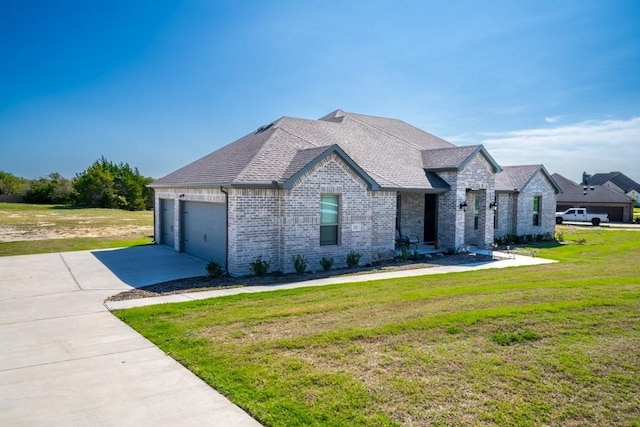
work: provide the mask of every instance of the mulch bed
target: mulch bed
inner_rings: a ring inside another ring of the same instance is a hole
[[[207,276],[201,276],[175,280],[164,282],[122,292],[107,299],[107,301],[119,301],[152,297],[189,292],[193,292],[217,289],[250,286],[279,284],[318,279],[337,276],[364,274],[376,272],[398,271],[403,270],[435,267],[445,265],[458,265],[472,263],[492,261],[492,256],[466,253],[441,256],[436,256],[431,259],[408,260],[404,261],[400,260],[391,261],[380,265],[358,267],[353,269],[344,268],[340,269],[333,269],[327,272],[323,271],[308,272],[301,274],[293,273],[289,274],[271,273],[263,277],[251,276],[236,278],[225,276],[213,279]]]

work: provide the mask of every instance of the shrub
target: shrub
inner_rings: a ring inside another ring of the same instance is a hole
[[[298,274],[301,274],[305,272],[307,268],[307,262],[304,256],[302,255],[297,255],[292,257],[293,262],[295,270]]]
[[[332,258],[322,257],[319,262],[323,269],[323,271],[329,271],[332,267],[334,263],[334,259]]]
[[[223,271],[222,266],[217,262],[213,260],[210,260],[206,265],[206,267],[207,275],[212,278],[217,278],[221,276]]]
[[[346,258],[347,266],[350,268],[354,268],[358,266],[360,258],[361,258],[361,254],[354,251],[350,251],[347,255]]]
[[[254,274],[259,277],[262,277],[266,275],[270,267],[270,261],[268,261],[262,260],[261,256],[259,256],[255,261],[250,263],[251,268]]]
[[[403,246],[399,249],[401,249],[401,254],[397,255],[397,258],[400,260],[405,261],[409,259],[409,252],[406,246]]]

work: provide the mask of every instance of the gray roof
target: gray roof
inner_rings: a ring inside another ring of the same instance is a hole
[[[496,172],[501,169],[482,146],[458,147],[442,139],[423,131],[400,120],[357,114],[337,110],[317,120],[283,117],[155,181],[150,187],[187,187],[238,186],[255,187],[291,184],[290,180],[322,156],[335,152],[351,164],[371,188],[418,190],[429,192],[445,192],[450,187],[433,173],[440,170],[461,169],[472,158],[479,153],[485,156]]]
[[[605,186],[599,185],[587,186],[586,194],[583,186],[556,173],[552,175],[554,179],[562,189],[562,193],[557,196],[557,203],[582,203],[586,204],[597,203],[620,203],[627,204],[632,203],[631,198],[625,195],[610,189]]]
[[[500,167],[481,144],[473,146],[467,146],[446,148],[426,150],[422,151],[421,155],[424,169],[430,171],[436,172],[437,171],[461,170],[465,167],[466,163],[472,159],[477,153],[481,153],[491,165],[494,172],[501,171]]]
[[[588,185],[604,185],[608,180],[620,188],[626,193],[630,192],[631,190],[635,190],[640,192],[640,185],[632,179],[620,172],[611,172],[607,173],[597,173],[588,177]]]
[[[495,191],[506,191],[515,192],[520,191],[540,172],[550,183],[556,193],[560,192],[561,188],[551,175],[547,171],[543,165],[538,164],[534,165],[527,165],[507,166],[503,167],[502,172],[495,175]]]

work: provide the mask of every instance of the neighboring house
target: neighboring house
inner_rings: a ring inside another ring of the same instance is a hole
[[[506,219],[497,221],[498,231],[538,234],[554,231],[555,189],[553,182],[538,165],[522,183],[517,173],[509,188],[499,188],[496,200],[496,177],[502,170],[483,146],[457,146],[399,120],[349,113],[338,110],[318,120],[283,117],[152,183],[156,201],[155,237],[157,242],[205,259],[217,260],[234,276],[251,274],[250,263],[259,257],[271,263],[271,271],[293,272],[292,256],[301,255],[306,258],[310,269],[318,269],[321,257],[334,257],[336,267],[344,267],[347,254],[352,250],[362,254],[361,264],[388,257],[394,251],[397,233],[415,236],[422,242],[456,250],[464,245],[490,246],[496,234],[494,214]],[[512,204],[499,202],[504,197],[511,198]],[[506,223],[515,224],[515,228],[507,228]]]
[[[585,171],[583,174],[582,185],[591,186],[602,185],[614,191],[625,194],[634,200],[636,206],[640,206],[640,184],[620,172],[598,173],[589,176]]]
[[[531,235],[551,233],[553,235],[555,228],[555,218],[556,194],[560,192],[560,188],[554,179],[542,165],[522,165],[520,166],[505,166],[502,171],[496,175],[495,185],[497,208],[494,227],[496,237],[507,235]]]
[[[570,208],[577,207],[581,207],[586,208],[589,213],[607,213],[610,221],[629,223],[633,221],[633,202],[630,197],[619,191],[612,190],[609,186],[603,185],[581,185],[558,174],[553,174],[553,177],[560,187],[562,191],[557,197],[557,211],[564,211]]]

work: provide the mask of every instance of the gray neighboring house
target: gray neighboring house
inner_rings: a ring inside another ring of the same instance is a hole
[[[250,263],[259,257],[271,262],[271,271],[293,272],[293,256],[304,255],[311,270],[318,270],[321,257],[334,257],[336,267],[346,266],[346,254],[353,250],[362,254],[361,265],[386,258],[395,250],[397,233],[416,237],[421,243],[455,249],[465,245],[490,246],[498,233],[539,234],[554,231],[555,195],[557,187],[540,165],[530,170],[521,167],[502,169],[482,145],[459,147],[399,120],[337,111],[316,120],[283,117],[150,184],[155,191],[155,241],[207,260],[216,260],[233,276],[251,274]],[[496,188],[496,182],[508,182],[508,186]]]
[[[562,192],[557,198],[557,210],[561,212],[574,207],[581,207],[586,208],[589,213],[606,213],[609,217],[609,221],[616,222],[631,223],[633,220],[633,202],[630,197],[619,191],[612,190],[609,186],[603,185],[585,185],[579,184],[559,174],[553,174],[553,177],[561,188]]]
[[[592,186],[600,185],[608,188],[614,191],[625,194],[635,201],[635,206],[640,206],[640,184],[620,172],[598,173],[590,175],[585,172],[584,171],[581,185]]]

